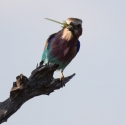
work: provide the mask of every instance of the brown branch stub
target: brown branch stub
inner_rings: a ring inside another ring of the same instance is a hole
[[[13,86],[10,92],[10,97],[6,100],[4,102],[0,102],[0,124],[7,121],[8,118],[12,115],[28,100],[36,96],[43,95],[41,94],[48,95],[58,89],[62,88],[62,86],[61,82],[59,78],[58,79],[54,79],[53,76],[54,71],[58,68],[58,66],[57,64],[53,64],[47,65],[44,66],[42,62],[41,62],[39,66],[37,65],[36,69],[32,71],[32,72],[29,78],[28,78],[22,74],[16,77],[16,82],[13,83]],[[66,77],[65,78],[65,84],[75,75],[74,73],[73,75]]]

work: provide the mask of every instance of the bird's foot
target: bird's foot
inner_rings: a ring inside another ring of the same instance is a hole
[[[60,79],[62,87],[65,86],[65,80],[62,69],[60,71]]]
[[[65,79],[66,78],[62,77],[60,79],[62,87],[65,86]]]

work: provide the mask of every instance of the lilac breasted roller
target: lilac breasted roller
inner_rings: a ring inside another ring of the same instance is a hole
[[[63,25],[63,28],[59,31],[58,32],[51,35],[50,35],[45,44],[43,53],[42,57],[42,61],[46,64],[50,63],[59,64],[58,70],[60,70],[60,75],[61,73],[60,80],[62,81],[62,85],[64,85],[64,78],[63,71],[65,68],[72,60],[77,54],[79,51],[80,47],[80,43],[79,38],[82,34],[82,20],[77,18],[68,18],[65,22],[61,23],[57,21],[46,18],[47,19],[52,21],[55,22],[59,23]]]

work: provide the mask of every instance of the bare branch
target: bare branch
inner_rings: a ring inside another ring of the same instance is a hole
[[[8,118],[12,115],[28,100],[36,96],[43,95],[48,95],[56,90],[61,88],[62,86],[61,82],[59,78],[58,79],[54,79],[53,76],[54,71],[57,69],[58,65],[56,64],[47,65],[45,66],[40,63],[40,66],[37,65],[36,69],[32,71],[31,76],[28,78],[22,74],[16,77],[16,82],[13,83],[13,86],[10,92],[10,97],[3,102],[0,102],[0,124],[7,121]],[[66,77],[65,78],[65,84],[75,75],[74,73],[73,75]]]

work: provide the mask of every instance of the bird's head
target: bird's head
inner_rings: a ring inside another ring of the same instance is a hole
[[[72,33],[74,35],[72,36],[77,36],[78,37],[82,35],[82,20],[77,18],[69,18],[65,21],[63,22],[59,22],[48,18],[44,18],[46,19],[57,23],[62,24],[64,29],[66,29]]]
[[[68,18],[66,21],[67,26],[65,26],[63,27],[68,29],[68,30],[72,32],[72,34],[78,37],[82,35],[82,20],[81,20],[77,18]]]

